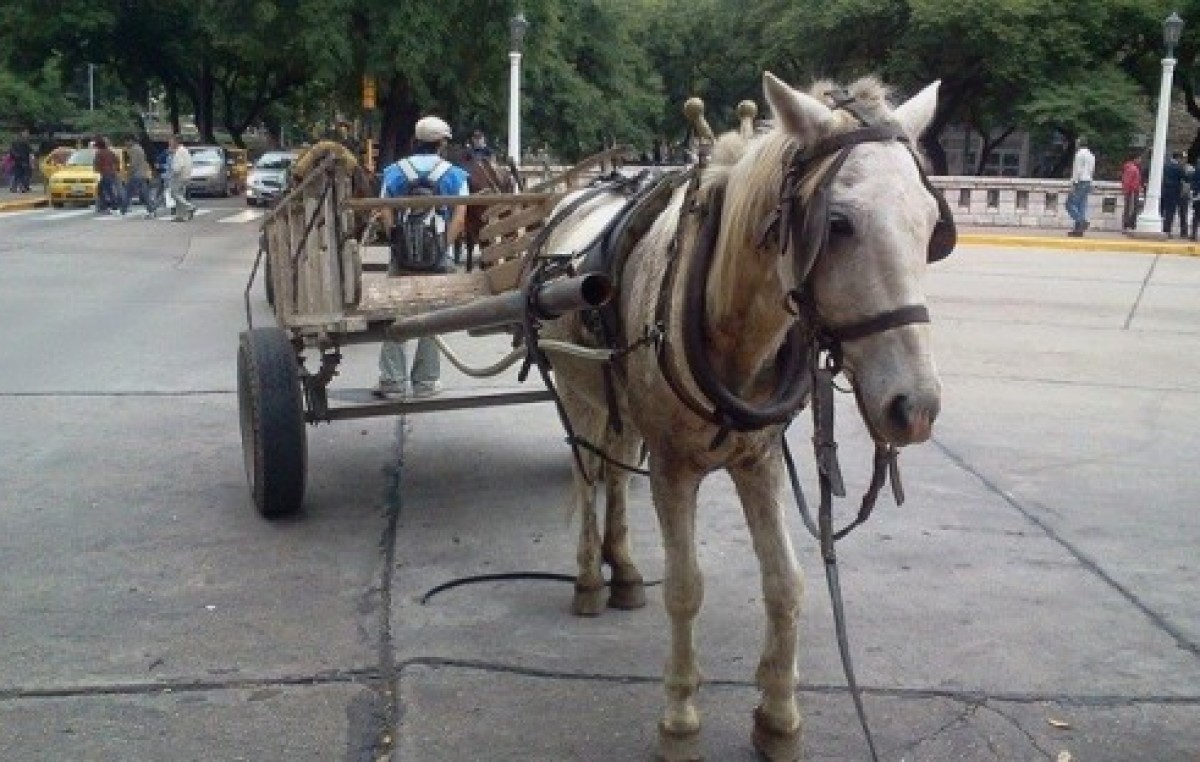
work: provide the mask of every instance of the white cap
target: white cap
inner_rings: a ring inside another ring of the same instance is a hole
[[[428,143],[437,142],[441,140],[448,140],[452,138],[452,130],[446,122],[435,116],[428,116],[419,120],[415,126],[415,137],[417,141]]]

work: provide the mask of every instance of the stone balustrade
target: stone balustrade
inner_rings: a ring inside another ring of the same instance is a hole
[[[962,226],[1067,229],[1072,223],[1064,208],[1071,185],[1066,179],[1044,179],[980,176],[931,176],[932,185],[942,190],[958,224]],[[1095,181],[1092,187],[1088,202],[1088,219],[1092,231],[1121,231],[1123,198],[1118,181]],[[537,180],[566,168],[531,163],[521,168],[524,176]],[[636,165],[627,165],[626,170],[641,169]]]
[[[1071,184],[1065,179],[1039,179],[999,177],[953,176],[935,176],[930,178],[934,186],[942,190],[958,224],[965,226],[1042,228],[1070,228],[1072,223],[1064,208]],[[1120,231],[1123,198],[1118,181],[1094,181],[1088,201],[1088,218],[1092,231]]]

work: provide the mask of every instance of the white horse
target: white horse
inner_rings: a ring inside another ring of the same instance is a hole
[[[670,619],[670,642],[665,674],[666,710],[659,723],[660,754],[667,759],[697,759],[700,719],[694,701],[701,680],[692,632],[704,593],[696,552],[695,504],[702,479],[715,469],[726,468],[736,487],[760,566],[767,619],[765,643],[755,676],[762,696],[754,715],[753,744],[770,760],[798,759],[802,719],[797,703],[797,628],[804,582],[788,534],[783,498],[782,423],[730,425],[737,416],[721,418],[699,379],[703,372],[683,349],[688,321],[701,321],[704,362],[717,382],[752,409],[772,405],[775,391],[793,380],[779,377],[788,364],[778,359],[797,320],[806,334],[867,326],[839,343],[843,363],[868,429],[879,444],[899,446],[928,440],[939,407],[940,383],[934,364],[921,280],[936,226],[949,222],[908,145],[922,133],[935,111],[936,82],[892,111],[877,80],[862,79],[843,91],[825,83],[805,95],[766,72],[763,91],[775,118],[771,131],[759,136],[724,135],[717,143],[695,199],[719,224],[704,288],[703,315],[689,314],[684,293],[696,255],[686,234],[676,243],[687,188],[676,189],[669,205],[630,254],[617,287],[621,332],[617,345],[633,348],[615,363],[608,390],[599,362],[554,352],[550,358],[565,411],[577,437],[592,444],[610,460],[633,465],[644,442],[653,497],[665,549],[664,600]],[[631,558],[625,517],[627,474],[585,448],[575,467],[575,498],[582,515],[574,612],[596,615],[605,607],[602,562],[611,566],[610,606],[633,609],[646,603],[641,576]],[[549,236],[543,252],[572,252],[584,247],[614,214],[623,199],[602,195],[579,206]],[[768,224],[805,215],[816,193],[825,192],[816,225],[832,227],[808,264],[798,264],[811,242],[790,238],[785,224]],[[596,347],[599,342],[580,315],[570,315],[547,325],[543,336]],[[606,485],[606,519],[602,538],[598,526],[594,483],[600,476]],[[800,167],[795,201],[780,199],[787,166]],[[662,352],[643,338],[665,321]],[[876,130],[862,140],[839,141],[834,137],[862,131],[865,122]],[[618,434],[609,423],[615,408],[622,425]],[[680,270],[669,278],[675,248]],[[812,162],[788,162],[810,154]]]

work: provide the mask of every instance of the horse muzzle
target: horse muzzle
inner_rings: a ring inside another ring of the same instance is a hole
[[[882,418],[883,438],[888,442],[898,446],[925,442],[932,436],[933,424],[940,410],[940,399],[937,395],[916,393],[914,394],[898,394],[885,403]]]

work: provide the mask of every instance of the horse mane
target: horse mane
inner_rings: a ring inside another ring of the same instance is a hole
[[[737,268],[746,266],[736,255],[741,250],[756,248],[761,223],[778,204],[785,162],[791,151],[809,148],[795,136],[783,131],[772,119],[767,132],[744,138],[734,131],[723,134],[715,143],[701,189],[704,198],[720,185],[726,188],[720,234],[717,241],[718,253],[710,281],[709,302],[717,311],[727,312],[738,295],[721,284],[734,282]],[[886,119],[891,112],[887,89],[877,77],[867,76],[855,81],[844,89],[854,100],[856,108],[872,122]],[[832,120],[824,125],[817,141],[855,129],[861,125],[853,115],[842,109],[836,109]],[[836,105],[834,96],[841,88],[830,79],[813,82],[808,94],[832,108]]]

